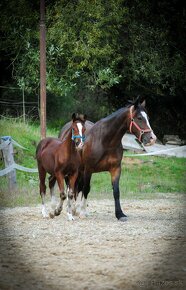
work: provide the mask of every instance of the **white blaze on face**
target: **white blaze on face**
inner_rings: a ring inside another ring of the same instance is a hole
[[[148,128],[152,130],[151,135],[152,133],[152,137],[156,142],[157,137],[156,139],[156,136],[153,131],[150,125],[146,112],[142,111],[141,113],[144,118],[145,118],[147,126],[148,126]]]
[[[152,130],[152,129],[149,122],[146,112],[142,111],[141,113],[144,118],[145,118],[148,128]]]
[[[77,125],[80,137],[81,136],[82,137],[83,134],[82,133],[83,125],[79,122],[78,121]],[[82,138],[81,139],[81,141],[79,145],[78,146],[79,150],[80,149],[83,147],[83,143]]]
[[[82,124],[78,122],[77,125],[80,137],[81,136],[82,138],[82,128],[83,128]]]

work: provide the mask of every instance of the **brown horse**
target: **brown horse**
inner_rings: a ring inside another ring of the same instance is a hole
[[[50,173],[49,185],[52,202],[51,208],[50,217],[53,217],[60,214],[62,210],[64,200],[66,199],[66,196],[64,188],[64,180],[67,175],[68,177],[69,184],[68,193],[68,208],[67,212],[69,220],[73,220],[72,211],[72,207],[74,195],[74,188],[76,179],[77,179],[79,167],[81,163],[81,159],[79,151],[82,147],[84,143],[85,123],[86,119],[86,115],[72,114],[72,120],[71,125],[66,131],[64,136],[63,141],[59,139],[55,138],[46,138],[40,141],[37,147],[36,152],[36,157],[38,165],[39,176],[40,182],[40,193],[42,200],[42,211],[43,217],[47,217],[48,215],[46,210],[45,201],[46,188],[45,183],[46,173]],[[55,207],[54,187],[56,180],[58,184],[60,192],[60,202],[56,209]]]
[[[121,162],[123,154],[123,150],[121,140],[126,131],[128,130],[136,136],[140,142],[147,146],[155,143],[156,137],[151,129],[145,107],[145,101],[141,105],[138,98],[136,101],[131,104],[100,120],[91,128],[82,150],[82,161],[84,168],[83,191],[83,198],[82,202],[81,215],[86,215],[86,207],[87,197],[90,190],[90,182],[92,174],[97,172],[108,171],[111,176],[115,206],[115,214],[117,219],[121,221],[126,221],[126,216],[121,209],[120,200],[120,196],[119,183],[121,171]]]

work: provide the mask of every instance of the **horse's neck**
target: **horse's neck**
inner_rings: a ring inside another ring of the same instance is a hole
[[[128,128],[127,115],[128,117],[128,108],[122,108],[111,115],[103,119],[103,126],[105,126],[105,129],[103,135],[103,142],[105,142],[109,145],[110,143],[112,146],[116,146],[121,143],[121,140],[123,136],[126,132]]]
[[[70,127],[66,133],[62,141],[64,140],[64,142],[66,146],[66,151],[70,153],[73,151],[75,151],[75,144],[73,140],[72,139],[72,130]]]

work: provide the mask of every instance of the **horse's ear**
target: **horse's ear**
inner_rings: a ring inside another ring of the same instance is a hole
[[[74,113],[73,112],[72,117],[73,122],[76,120],[77,116],[77,115],[78,114]]]
[[[83,117],[84,123],[87,119],[87,115],[85,114],[84,113]]]
[[[136,109],[138,106],[140,102],[140,96],[138,96],[134,102],[134,108]]]
[[[130,108],[131,115],[135,110],[135,106],[133,104]]]
[[[85,122],[87,119],[87,115],[85,114],[82,114],[78,115],[78,118],[83,122]]]
[[[146,103],[145,99],[141,104],[141,105],[144,109],[146,105]]]

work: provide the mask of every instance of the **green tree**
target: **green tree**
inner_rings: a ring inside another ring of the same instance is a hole
[[[48,30],[48,85],[51,90],[58,90],[58,94],[63,95],[68,98],[73,97],[73,102],[79,110],[83,107],[87,110],[90,117],[96,116],[97,118],[103,114],[107,105],[107,101],[106,94],[111,87],[119,83],[121,76],[117,71],[117,67],[122,58],[120,51],[120,45],[119,41],[120,30],[127,21],[128,9],[122,7],[122,0],[104,2],[100,0],[96,1],[66,1],[62,0],[57,2],[48,9],[48,21],[50,24]]]
[[[73,111],[81,111],[87,113],[90,119],[96,120],[107,114],[116,108],[123,105],[126,100],[134,98],[138,94],[146,97],[153,117],[152,122],[159,131],[173,132],[184,132],[184,114],[183,109],[186,104],[185,95],[186,88],[185,69],[186,26],[184,21],[185,9],[179,0],[170,1],[166,0],[160,1],[144,0],[140,1],[114,0],[109,1],[97,0],[81,0],[77,1],[57,0],[55,1],[46,1],[47,53],[47,116],[53,119],[61,119],[63,123],[69,119]],[[19,0],[21,1],[9,0],[1,4],[1,20],[0,18],[2,40],[0,46],[2,56],[1,61],[6,59],[12,69],[12,78],[9,82],[14,82],[20,87],[24,86],[28,97],[37,99],[39,90],[39,1]],[[159,128],[158,124],[165,120],[163,113],[167,112],[167,122]],[[177,119],[177,125],[173,127],[175,115]]]

